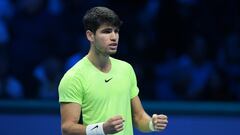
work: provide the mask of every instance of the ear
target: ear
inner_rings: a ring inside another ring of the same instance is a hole
[[[91,42],[95,41],[94,40],[94,33],[89,30],[87,30],[86,33],[87,39]]]

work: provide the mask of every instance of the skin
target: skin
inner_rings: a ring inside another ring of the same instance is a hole
[[[118,28],[106,25],[103,25],[99,27],[95,33],[95,34],[92,32],[88,30],[86,32],[87,38],[90,42],[91,46],[88,54],[88,58],[100,71],[105,72],[109,72],[111,68],[111,64],[110,61],[109,56],[116,53],[119,39],[119,30]]]
[[[90,43],[90,48],[89,52],[87,56],[89,60],[93,63],[93,65],[101,71],[106,73],[111,70],[111,63],[109,57],[117,52],[117,48],[119,39],[119,28],[107,25],[101,25],[94,34],[89,30],[86,31],[86,36]],[[144,110],[142,106],[141,102],[138,95],[131,100],[131,104],[133,121],[134,125],[140,130],[144,132],[148,132],[152,130],[149,129],[149,123],[152,119],[154,130],[161,131],[165,129],[168,123],[167,116],[163,115],[155,115],[151,118]],[[61,113],[62,131],[63,135],[86,135],[86,128],[84,125],[78,124],[79,119],[81,112],[81,106],[76,103],[61,103],[60,108]],[[122,116],[117,115],[109,118],[103,125],[103,129],[105,134],[112,134],[120,132],[125,129],[123,129],[124,120]]]

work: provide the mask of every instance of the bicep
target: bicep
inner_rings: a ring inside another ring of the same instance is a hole
[[[62,124],[70,123],[77,124],[79,120],[81,112],[81,108],[80,104],[76,103],[63,103],[63,101],[60,105],[61,118]]]

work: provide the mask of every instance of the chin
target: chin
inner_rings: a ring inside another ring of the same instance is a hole
[[[112,51],[108,53],[110,54],[108,55],[113,55],[117,53],[117,51]]]

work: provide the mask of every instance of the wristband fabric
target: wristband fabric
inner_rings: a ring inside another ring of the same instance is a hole
[[[152,118],[149,122],[149,129],[152,131],[156,131],[153,126]]]
[[[103,121],[102,123],[98,123],[89,125],[86,127],[86,134],[89,135],[105,135],[104,131],[103,130]]]

